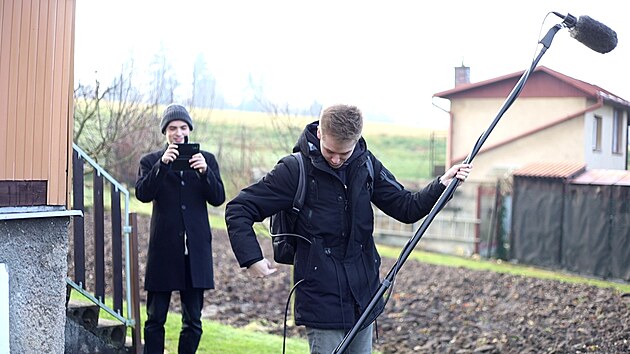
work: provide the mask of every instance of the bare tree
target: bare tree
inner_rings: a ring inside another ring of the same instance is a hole
[[[304,128],[302,117],[306,115],[310,115],[314,117],[319,116],[322,106],[314,102],[308,112],[300,112],[299,110],[291,109],[288,104],[281,106],[267,99],[261,86],[255,84],[250,76],[250,86],[254,92],[254,96],[259,105],[269,116],[272,129],[272,134],[270,134],[268,143],[272,147],[272,151],[280,155],[290,153],[298,138]]]
[[[96,80],[94,86],[86,85],[79,83],[74,92],[75,107],[74,114],[74,141],[96,161],[107,169],[111,171],[124,182],[134,182],[135,175],[140,155],[158,145],[161,138],[159,134],[156,103],[146,105],[143,95],[132,85],[133,65],[123,66],[120,73],[107,88],[102,89],[100,81]]]
[[[159,53],[155,55],[153,61],[150,66],[151,80],[151,85],[149,95],[151,102],[155,105],[172,103],[175,99],[174,91],[179,85],[172,66],[168,60],[163,48]]]
[[[223,135],[211,127],[212,112],[215,107],[217,96],[220,100],[220,96],[216,92],[216,82],[214,78],[208,71],[203,55],[199,54],[196,59],[193,69],[192,94],[188,101],[189,111],[198,123],[195,127],[197,137],[204,137],[216,143],[221,141]]]
[[[211,109],[217,107],[217,101],[221,98],[217,96],[216,87],[216,81],[213,75],[208,72],[207,66],[203,54],[200,53],[197,57],[194,64],[193,71],[192,94],[190,101],[190,106],[194,107]]]

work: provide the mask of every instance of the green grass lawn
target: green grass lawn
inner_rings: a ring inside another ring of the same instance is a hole
[[[231,327],[214,321],[202,319],[203,335],[197,353],[202,354],[239,354],[243,353],[274,354],[282,352],[283,338],[282,336],[268,334],[256,329],[254,325],[244,329]],[[178,339],[181,326],[181,317],[179,313],[169,312],[165,326],[165,349],[167,353],[177,353]],[[308,353],[308,344],[305,339],[295,338],[286,338],[286,353]],[[73,300],[89,303],[90,301],[73,290],[71,296]],[[102,309],[99,316],[109,320],[115,320],[115,318]],[[127,336],[131,337],[132,329],[128,327]],[[144,307],[141,307],[142,315],[146,316]],[[105,301],[111,307],[111,298]],[[142,321],[138,327],[143,328]]]
[[[234,328],[210,321],[203,320],[203,336],[199,347],[197,353],[202,354],[240,354],[244,353],[275,354],[282,352],[282,344],[283,340],[282,336],[271,335],[247,329]],[[166,333],[165,346],[169,353],[177,353],[177,347],[179,332],[181,325],[181,315],[174,313],[169,313],[166,328]],[[286,353],[308,353],[308,344],[305,340],[299,339],[287,338],[286,345]]]

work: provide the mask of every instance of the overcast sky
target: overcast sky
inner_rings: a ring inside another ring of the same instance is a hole
[[[602,87],[630,101],[629,75],[627,69],[630,62],[630,26],[624,1],[543,0],[509,1],[502,0],[402,1],[287,0],[247,1],[243,0],[201,1],[111,0],[107,1],[77,0],[75,55],[75,81],[90,82],[97,71],[102,81],[109,82],[108,76],[118,72],[122,64],[133,58],[137,71],[146,69],[153,56],[163,48],[176,69],[184,91],[190,85],[194,58],[203,53],[222,93],[232,102],[238,102],[248,88],[250,76],[262,87],[267,98],[278,104],[307,105],[316,100],[323,104],[344,103],[356,104],[367,114],[388,116],[393,120],[425,126],[445,126],[447,115],[433,105],[433,94],[454,87],[454,68],[463,64],[471,68],[471,82],[477,82],[527,69],[539,48],[538,41],[549,29],[562,20],[548,12],[570,13],[576,17],[587,15],[615,30],[619,39],[618,47],[606,54],[596,53],[571,37],[566,29],[560,30],[539,64],[573,77]]]

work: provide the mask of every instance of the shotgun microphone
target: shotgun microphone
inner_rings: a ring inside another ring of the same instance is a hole
[[[591,49],[599,53],[605,54],[613,50],[616,46],[618,41],[616,32],[607,26],[595,20],[588,16],[580,16],[577,20],[570,13],[565,16],[557,12],[553,12],[555,15],[564,19],[564,25],[569,28],[569,32],[572,37]]]

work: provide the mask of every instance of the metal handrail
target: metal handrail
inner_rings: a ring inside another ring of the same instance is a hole
[[[68,283],[74,288],[111,314],[123,322],[128,326],[132,326],[136,323],[132,317],[131,300],[131,286],[130,251],[130,243],[129,239],[132,228],[129,221],[129,213],[130,195],[128,190],[99,165],[84,151],[74,142],[72,144],[73,148],[78,154],[80,158],[88,162],[94,169],[97,174],[104,177],[119,191],[125,195],[125,215],[123,229],[125,241],[125,279],[126,285],[127,317],[124,321],[103,303],[94,298],[80,286],[76,286],[75,283],[68,279]]]

